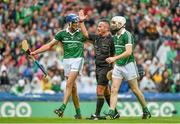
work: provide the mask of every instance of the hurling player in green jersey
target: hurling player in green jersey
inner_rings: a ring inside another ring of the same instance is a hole
[[[120,86],[123,79],[126,79],[128,82],[133,93],[135,94],[139,101],[142,107],[143,114],[142,118],[145,119],[152,117],[147,107],[147,104],[142,93],[139,88],[137,79],[139,75],[138,74],[137,68],[133,53],[134,47],[135,47],[134,38],[130,32],[125,29],[126,20],[124,17],[120,16],[116,16],[111,19],[111,27],[112,31],[116,34],[113,37],[114,44],[115,46],[115,55],[116,56],[107,58],[106,61],[109,63],[115,63],[112,74],[112,81],[113,81],[111,89],[110,108],[108,114],[113,120],[115,113],[115,109],[117,102],[118,91]]]
[[[86,40],[86,39],[79,28],[79,20],[77,15],[75,14],[68,14],[65,19],[66,19],[66,22],[70,24],[68,26],[67,28],[63,30],[58,32],[55,36],[54,39],[47,44],[44,45],[40,48],[32,52],[31,51],[31,55],[34,55],[48,50],[58,43],[59,41],[60,45],[61,46],[62,46],[64,50],[64,56],[63,61],[64,71],[66,78],[66,87],[64,96],[63,103],[59,108],[54,111],[59,117],[62,117],[69,99],[72,94],[72,97],[73,101],[76,111],[75,119],[79,119],[81,118],[81,114],[80,109],[79,100],[78,96],[77,91],[76,79],[79,73],[81,73],[84,61],[83,54],[83,45]]]

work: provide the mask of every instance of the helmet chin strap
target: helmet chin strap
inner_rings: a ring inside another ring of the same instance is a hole
[[[123,25],[118,29],[121,30],[123,28],[125,28],[125,24]]]
[[[119,28],[117,28],[113,30],[111,28],[111,33],[114,35],[115,34],[123,28],[125,28],[125,24],[123,25]]]

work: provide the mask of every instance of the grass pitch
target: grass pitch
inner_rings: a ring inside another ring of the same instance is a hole
[[[168,124],[175,123],[180,124],[180,117],[176,116],[178,117],[153,117],[149,119],[145,120],[143,120],[139,117],[121,117],[120,119],[112,120],[90,120],[82,119],[78,120],[70,118],[20,118],[16,117],[8,118],[1,118],[0,116],[0,123],[12,123],[16,124],[21,123],[27,123],[25,124],[32,123],[41,123],[45,124],[50,123],[59,123],[57,124],[64,123],[80,123],[89,124],[91,123],[96,124],[103,123],[107,124],[114,123],[121,123],[125,124],[130,123],[138,123],[145,124],[143,123],[160,124]]]

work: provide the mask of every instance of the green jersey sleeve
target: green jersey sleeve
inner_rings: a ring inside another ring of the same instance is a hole
[[[126,31],[124,34],[124,39],[123,39],[126,45],[127,44],[133,44],[133,40],[132,36],[130,32]]]
[[[62,32],[60,31],[56,33],[54,39],[58,41],[62,41]]]

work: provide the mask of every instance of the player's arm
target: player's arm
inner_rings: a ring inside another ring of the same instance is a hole
[[[54,39],[48,43],[44,45],[38,49],[30,53],[31,55],[35,55],[46,51],[50,49],[56,44],[58,43],[57,40]]]
[[[110,57],[105,60],[109,63],[110,63],[114,62],[122,58],[124,58],[129,57],[132,53],[132,44],[126,44],[125,48],[125,52],[122,53],[122,54],[114,56],[115,57]]]
[[[80,10],[78,14],[79,14],[79,20],[80,18],[79,24],[82,32],[85,37],[89,39],[89,35],[84,23],[84,22],[87,17],[87,15],[85,15],[83,10]]]
[[[84,23],[85,22],[80,22],[79,24],[82,32],[84,36],[88,39],[89,39],[89,35]]]
[[[132,44],[126,44],[125,48],[125,52],[122,53],[122,54],[115,56],[115,61],[119,59],[129,57],[132,53]]]

